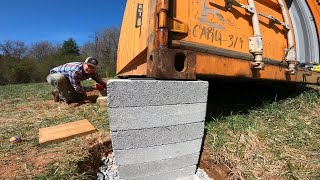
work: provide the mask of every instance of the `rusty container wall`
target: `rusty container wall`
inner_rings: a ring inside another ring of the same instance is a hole
[[[152,36],[154,36],[155,30],[154,31],[155,23],[155,12],[156,0],[127,0],[126,6],[123,18],[120,34],[118,50],[117,61],[117,74],[128,75],[146,75],[146,53],[149,41],[152,41]]]
[[[317,84],[320,79],[318,73],[300,67],[298,62],[309,63],[319,63],[320,9],[320,4],[318,0],[304,0],[294,4],[292,0],[175,0],[128,0],[122,25],[118,53],[117,75],[121,77],[140,76],[150,77],[158,79],[197,79],[223,77],[300,82]],[[303,24],[299,24],[300,19],[296,18],[300,12],[304,17],[309,28],[299,29]],[[136,23],[139,19],[139,4],[143,4],[142,24],[138,27]],[[311,46],[300,46],[307,43]],[[312,35],[307,33],[313,31]]]
[[[251,56],[249,49],[249,37],[254,36],[251,18],[252,15],[243,8],[232,6],[232,8],[229,12],[225,7],[225,1],[192,0],[187,3],[183,3],[183,0],[175,0],[173,6],[174,12],[173,16],[182,21],[188,23],[190,29],[188,34],[185,38],[181,39],[181,43],[187,42],[190,46],[201,47],[209,47],[213,49],[217,49],[220,48],[234,54],[244,53],[244,56]],[[286,32],[284,28],[276,24],[273,29],[270,27],[268,19],[259,17],[261,34],[263,40],[264,50],[263,54],[264,56],[277,61],[281,61],[287,44],[286,37]],[[269,0],[267,1],[263,0],[254,2],[258,12],[269,14],[283,22],[280,6]],[[248,4],[246,0],[238,1],[243,4]],[[189,13],[183,13],[184,9],[188,9]]]

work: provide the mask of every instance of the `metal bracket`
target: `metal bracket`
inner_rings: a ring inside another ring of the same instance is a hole
[[[262,38],[261,36],[257,36],[255,37],[249,37],[249,52],[252,53],[262,53],[263,51],[263,45]]]
[[[285,29],[290,30],[290,26],[284,23],[285,22],[280,22],[279,20],[275,18],[271,15],[267,15],[262,13],[258,13],[259,15],[268,19],[269,19],[269,23],[270,27],[271,27],[273,28],[275,24],[278,24],[284,27]]]
[[[240,3],[236,0],[224,0],[225,2],[225,6],[228,11],[231,11],[232,7],[233,6],[240,7],[247,10],[249,12],[253,14],[254,14],[255,10],[253,9],[254,8],[248,5],[245,5]]]
[[[251,62],[252,68],[260,69],[264,69],[264,65],[262,57],[263,51],[263,44],[262,37],[260,36],[255,36],[253,37],[249,37],[249,52],[255,55],[255,62]]]
[[[289,49],[285,49],[285,54],[283,59],[287,62],[289,66],[288,65],[288,69],[287,72],[291,74],[295,74],[296,60],[296,52],[294,47],[290,47]]]
[[[169,31],[173,32],[182,33],[188,33],[188,25],[185,23],[184,23],[181,21],[175,18],[169,18],[168,20],[169,22],[167,23],[169,23],[168,27]]]

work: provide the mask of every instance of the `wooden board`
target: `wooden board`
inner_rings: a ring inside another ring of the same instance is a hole
[[[97,130],[88,120],[84,119],[84,120],[77,121],[50,127],[39,129],[39,144],[46,144],[54,142],[59,142],[72,138],[72,137],[86,135],[97,131]]]

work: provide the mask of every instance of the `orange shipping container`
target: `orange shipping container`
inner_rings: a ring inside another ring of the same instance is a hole
[[[319,69],[320,5],[319,0],[195,0],[127,0],[127,2],[122,24],[118,49],[117,72],[118,77],[149,77],[159,79],[182,79],[186,80],[205,79],[219,77],[224,77],[309,83],[316,84],[320,83]]]

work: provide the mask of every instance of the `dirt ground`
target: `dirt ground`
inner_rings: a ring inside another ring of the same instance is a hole
[[[8,155],[1,159],[0,174],[1,174],[0,179],[5,179],[33,177],[40,174],[45,173],[48,166],[50,165],[57,169],[65,156],[63,147],[51,147],[49,148],[33,148],[29,149],[27,153],[19,155]],[[80,150],[84,152],[90,154],[86,158],[77,162],[78,173],[85,173],[92,176],[96,176],[96,171],[98,167],[102,165],[100,161],[101,157],[106,156],[112,152],[111,142],[109,135],[99,132],[81,138],[81,145]]]
[[[76,103],[68,105],[63,102],[54,102],[51,98],[48,100],[42,100],[33,96],[19,97],[3,99],[0,103],[1,108],[0,125],[0,179],[18,179],[35,178],[39,176],[40,178],[56,174],[80,174],[85,172],[91,176],[96,176],[96,170],[100,165],[100,158],[110,153],[112,149],[109,134],[105,127],[106,121],[102,115],[106,113],[106,108],[102,109],[95,104],[96,100],[99,94],[98,90],[88,93],[89,101],[81,103]],[[47,145],[38,145],[38,130],[41,128],[78,120],[88,118],[95,127],[99,129],[97,133],[75,138],[59,143]],[[9,142],[10,137],[14,135],[20,136],[23,141],[13,144]]]
[[[92,109],[91,105],[96,102],[96,100],[99,95],[99,91],[88,92],[89,101],[67,105],[66,103],[56,103],[51,100],[47,100],[40,103],[35,101],[32,97],[28,98],[26,103],[17,106],[13,106],[9,103],[2,103],[6,106],[4,110],[21,113],[15,113],[14,116],[0,117],[1,122],[3,127],[11,127],[22,122],[26,124],[33,123],[29,125],[32,129],[33,133],[24,132],[22,142],[15,144],[11,144],[8,142],[3,142],[5,146],[10,146],[7,148],[16,152],[5,152],[0,155],[0,179],[18,179],[33,178],[43,174],[44,176],[57,174],[58,171],[62,171],[65,162],[69,163],[75,161],[76,163],[76,170],[78,174],[84,174],[92,179],[96,179],[96,171],[102,164],[101,157],[106,156],[112,152],[111,140],[108,132],[104,131],[99,131],[96,133],[52,145],[44,146],[37,144],[37,134],[38,128],[33,127],[36,120],[42,122],[44,118],[51,119],[81,111],[85,108]],[[217,165],[217,161],[212,159],[213,157],[206,148],[204,148],[201,157],[200,167],[206,171],[210,177],[217,179],[227,179],[229,171],[226,165]],[[50,108],[57,106],[58,110],[50,110]],[[27,131],[28,128],[23,128]],[[25,116],[22,114],[28,114]],[[33,118],[34,120],[29,122]],[[29,136],[29,138],[24,138]]]
[[[1,177],[9,179],[14,177],[19,179],[20,178],[30,177],[31,178],[42,173],[45,173],[47,166],[51,165],[58,170],[60,164],[59,162],[63,161],[64,153],[63,147],[52,147],[48,148],[35,148],[29,149],[27,153],[20,155],[8,155],[1,159],[1,163],[0,170]],[[89,153],[88,157],[84,159],[77,162],[77,169],[79,174],[85,173],[95,179],[96,174],[96,170],[101,166],[101,157],[105,157],[112,152],[111,140],[109,134],[106,134],[99,132],[81,138],[81,151],[85,151],[85,153]],[[207,149],[203,149],[200,164],[200,168],[204,169],[211,178],[218,179],[229,179],[230,168],[225,164],[217,164],[217,161],[213,159],[213,158]]]

